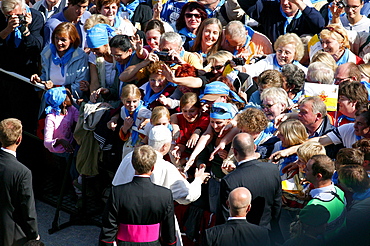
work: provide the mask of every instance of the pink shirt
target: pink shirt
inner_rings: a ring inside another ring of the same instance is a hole
[[[44,145],[50,152],[57,153],[64,153],[65,151],[64,147],[60,144],[54,147],[53,146],[57,139],[65,139],[71,143],[72,143],[73,139],[73,135],[72,128],[74,122],[77,122],[79,116],[79,112],[74,106],[70,106],[67,110],[66,115],[56,115],[53,113],[47,115],[45,120],[44,141]]]

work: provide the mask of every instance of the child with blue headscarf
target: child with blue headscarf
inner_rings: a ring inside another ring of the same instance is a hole
[[[197,166],[203,165],[207,165],[210,170],[211,178],[209,181],[209,199],[210,211],[214,213],[216,212],[217,201],[219,194],[220,181],[226,175],[222,172],[221,167],[223,161],[227,156],[232,143],[227,144],[224,149],[217,153],[211,163],[209,160],[210,156],[214,149],[220,142],[224,134],[234,131],[235,136],[239,131],[236,127],[225,130],[225,126],[228,125],[235,115],[235,112],[231,103],[216,102],[212,104],[210,112],[210,122],[207,129],[199,140],[185,167],[186,172],[193,164],[196,161]],[[224,132],[222,135],[219,133]]]
[[[77,122],[79,113],[77,109],[72,105],[72,100],[70,92],[64,87],[57,87],[51,89],[46,92],[44,96],[47,106],[45,110],[47,115],[45,120],[44,141],[44,145],[50,152],[55,153],[69,153],[73,152],[72,141],[73,143],[73,130],[72,128],[74,123]]]

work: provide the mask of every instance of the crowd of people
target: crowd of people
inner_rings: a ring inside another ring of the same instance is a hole
[[[110,194],[106,202],[99,245],[129,245],[134,242],[161,245],[370,245],[370,112],[369,108],[370,90],[370,4],[361,0],[272,0],[202,0],[198,1],[102,0],[2,0],[0,16],[0,84],[2,89],[0,127],[0,193],[7,202],[6,209],[0,209],[0,245],[23,245],[26,241],[39,239],[29,170],[13,158],[21,140],[22,127],[43,140],[45,148],[54,155],[72,162],[70,174],[76,197],[76,207],[83,209],[81,199],[92,194],[92,181],[104,170],[112,182],[109,186]],[[29,84],[18,79],[22,76],[28,79]],[[14,182],[9,178],[13,176],[20,180]]]

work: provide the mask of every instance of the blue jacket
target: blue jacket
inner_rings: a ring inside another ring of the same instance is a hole
[[[70,87],[73,97],[76,98],[76,94],[80,99],[82,96],[82,92],[79,88],[79,83],[81,80],[85,80],[89,81],[90,73],[89,74],[88,58],[87,54],[80,48],[77,48],[73,53],[71,60],[67,63],[66,67],[67,67],[65,75],[65,86]],[[50,44],[43,49],[41,54],[42,64],[42,73],[40,77],[42,81],[50,80],[50,69],[52,60],[51,55]]]
[[[267,36],[273,44],[279,36],[284,34],[284,26],[286,19],[280,12],[280,1],[250,0],[238,0],[240,5],[246,13],[246,14],[257,21],[261,24],[261,32]],[[325,25],[325,21],[319,11],[312,7],[307,7],[302,11],[302,15],[296,19],[292,20],[292,22],[288,25],[286,29],[286,33],[295,33],[299,36],[303,34],[315,34],[320,32]]]

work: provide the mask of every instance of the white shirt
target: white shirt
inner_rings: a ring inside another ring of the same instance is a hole
[[[320,188],[317,188],[310,191],[310,194],[312,198],[316,198],[325,201],[329,201],[333,199],[334,197],[334,195],[330,192],[332,192],[336,193],[336,189],[333,183],[331,185]]]
[[[12,156],[16,157],[16,152],[12,150],[6,149],[2,147],[1,148],[2,150],[8,153],[14,155]]]
[[[354,24],[349,23],[349,22],[346,15],[342,16],[341,15],[340,19],[344,28],[347,30],[352,30],[358,32],[370,32],[370,19],[365,16],[362,16],[362,19],[356,23]]]
[[[156,151],[157,155],[157,161],[154,167],[154,169],[150,178],[154,184],[162,186],[167,188],[171,190],[174,200],[181,204],[188,204],[196,200],[200,197],[201,193],[201,187],[202,181],[200,178],[196,178],[192,183],[189,183],[180,173],[174,165],[164,160],[162,155]],[[115,186],[131,182],[135,174],[135,171],[132,165],[132,152],[129,152],[123,159],[119,167],[118,168],[112,183]]]
[[[343,143],[344,147],[348,148],[352,148],[352,145],[356,142],[362,138],[355,135],[354,130],[354,123],[349,123],[340,126],[336,129],[335,130],[328,133],[327,135],[335,145],[342,143]]]

